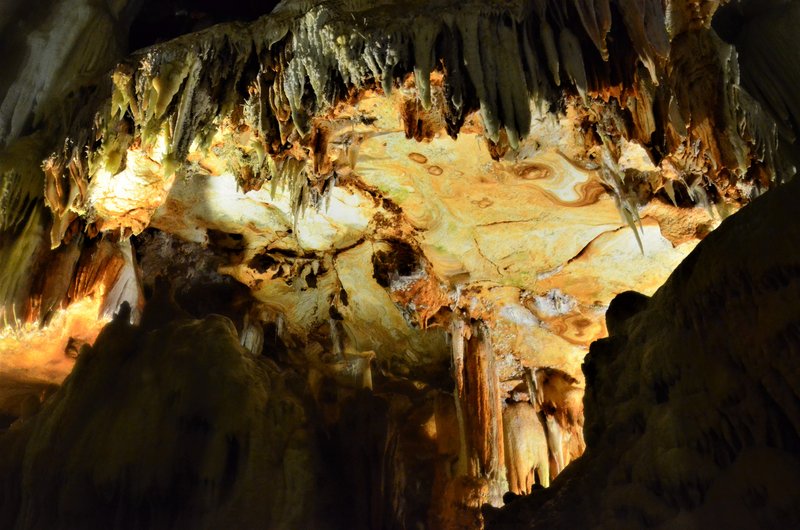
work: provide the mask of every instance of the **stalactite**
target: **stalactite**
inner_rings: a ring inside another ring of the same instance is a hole
[[[452,360],[451,373],[455,384],[454,399],[458,438],[458,457],[453,474],[444,487],[445,493],[441,506],[443,514],[437,518],[443,529],[480,528],[482,524],[479,512],[476,508],[486,502],[498,505],[502,503],[502,495],[507,489],[505,466],[502,408],[494,358],[487,330],[479,323],[468,323],[460,317],[454,317],[450,327]]]
[[[414,47],[414,72],[419,100],[422,104],[423,108],[427,110],[431,108],[431,98],[430,77],[434,64],[435,49],[434,45],[437,35],[440,30],[437,23],[431,20],[417,19],[417,23],[414,26],[414,33],[413,37]]]
[[[480,324],[472,324],[465,330],[463,356],[463,382],[458,396],[464,420],[466,436],[464,442],[468,464],[467,471],[468,476],[485,480],[489,489],[489,503],[500,505],[503,492],[506,491],[505,470],[503,451],[503,428],[499,386],[495,366],[495,360],[487,330]],[[459,375],[455,375],[458,382]]]
[[[459,441],[459,456],[457,464],[457,475],[462,476],[467,474],[468,468],[468,454],[467,431],[463,399],[464,393],[464,376],[465,336],[468,331],[465,322],[460,318],[453,318],[450,331],[452,359],[451,373],[455,384],[454,399],[458,427]]]
[[[606,40],[611,28],[612,18],[610,6],[610,0],[574,0],[574,4],[576,8],[587,33],[605,61],[609,60],[609,54]]]
[[[260,322],[256,321],[248,314],[246,314],[242,326],[242,330],[240,334],[240,342],[243,347],[253,355],[260,355],[264,346],[264,336],[263,327]]]
[[[546,420],[546,432],[547,444],[554,464],[550,470],[550,475],[554,478],[563,471],[566,464],[564,449],[565,442],[563,429],[555,417],[555,409],[544,408],[543,413]]]
[[[335,359],[340,362],[344,357],[344,350],[343,343],[344,339],[341,318],[332,315],[328,320],[328,324],[330,329],[330,338],[332,346],[332,353]]]
[[[800,312],[795,300],[800,292],[800,225],[795,223],[800,182],[796,179],[755,200],[749,207],[728,218],[679,266],[652,297],[627,291],[614,298],[607,314],[610,337],[594,342],[583,364],[589,390],[586,396],[586,431],[589,448],[567,480],[556,481],[547,492],[507,506],[501,515],[486,525],[493,529],[519,528],[521,523],[535,529],[603,527],[684,527],[688,525],[754,528],[796,527],[800,514],[793,492],[799,489],[798,456],[800,425],[795,388],[800,388],[800,374],[796,369],[800,345]],[[763,492],[758,503],[751,502],[753,491]]]
[[[618,0],[623,19],[632,42],[642,62],[648,70],[654,85],[659,83],[659,70],[669,54],[669,38],[663,20],[664,14],[660,0]]]
[[[318,205],[335,173],[295,167],[288,159],[315,129],[315,121],[351,91],[378,83],[386,94],[408,72],[416,72],[417,97],[425,109],[433,105],[429,76],[437,68],[444,72],[445,118],[450,135],[455,135],[466,114],[479,104],[486,137],[497,144],[503,131],[512,150],[530,130],[530,95],[538,105],[556,97],[549,87],[573,85],[587,104],[590,79],[602,87],[613,79],[587,55],[581,43],[588,36],[605,60],[626,63],[614,66],[622,71],[635,71],[627,55],[612,58],[606,39],[615,23],[631,40],[651,79],[620,96],[619,104],[630,110],[635,129],[632,135],[646,144],[657,130],[667,130],[681,112],[652,116],[653,107],[686,110],[680,100],[671,107],[653,89],[664,78],[672,89],[686,83],[663,76],[670,43],[665,28],[663,5],[653,0],[618,0],[621,21],[613,20],[609,0],[591,3],[579,0],[561,5],[543,0],[531,5],[513,3],[505,8],[470,2],[455,14],[443,17],[409,11],[384,28],[376,29],[367,17],[339,17],[334,5],[290,6],[248,27],[219,26],[134,55],[116,68],[108,83],[100,83],[87,107],[75,113],[67,127],[57,127],[57,136],[69,138],[65,148],[54,155],[48,166],[48,203],[56,218],[51,236],[53,245],[59,244],[72,220],[92,210],[85,193],[100,170],[113,175],[125,169],[125,150],[140,140],[145,147],[162,144],[153,155],[166,177],[184,164],[190,149],[207,149],[212,130],[230,119],[251,128],[258,136],[255,142],[261,153],[252,167],[241,169],[258,175],[254,182],[291,180],[298,216],[307,205]],[[748,139],[763,151],[763,156],[717,134],[719,129],[679,117],[696,132],[706,150],[691,155],[696,160],[738,157],[738,164],[748,166],[756,155],[772,164],[775,135],[749,100],[731,95],[728,100],[735,111],[721,128],[741,135],[742,123],[748,122]],[[685,130],[675,122],[676,141],[666,134],[669,152],[680,148]],[[579,15],[579,22],[568,19],[573,10]]]
[[[551,468],[551,476],[555,477],[575,458],[581,455],[586,448],[583,435],[583,392],[575,379],[564,373],[553,369],[544,368],[532,371],[530,385],[535,388],[536,404],[545,421],[548,445],[554,464]]]
[[[543,396],[538,386],[538,380],[536,374],[536,369],[525,367],[524,370],[524,380],[525,386],[528,392],[529,401],[532,403],[541,403],[543,400]]]
[[[504,449],[509,491],[518,495],[530,494],[536,482],[543,487],[549,487],[551,475],[548,450],[548,437],[533,403],[525,402],[507,404],[503,413]]]
[[[584,102],[584,104],[588,104],[586,91],[588,86],[587,81],[585,61],[582,53],[580,43],[575,35],[568,28],[564,28],[560,33],[559,38],[559,47],[563,63],[564,71],[576,88]]]
[[[550,72],[556,86],[561,86],[561,82],[559,59],[554,32],[547,20],[542,17],[540,25],[539,34],[545,54]]]

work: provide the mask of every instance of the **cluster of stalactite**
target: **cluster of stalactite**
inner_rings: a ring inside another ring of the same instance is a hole
[[[460,443],[458,457],[438,506],[437,528],[481,528],[483,523],[480,509],[484,505],[500,506],[509,499],[546,487],[573,460],[581,455],[586,448],[583,438],[583,389],[568,375],[553,369],[525,369],[522,382],[509,393],[501,391],[490,334],[484,323],[456,318],[451,326],[452,342],[452,360],[451,369],[455,387],[453,391]]]
[[[254,23],[222,25],[135,53],[114,69],[112,75],[64,100],[63,120],[54,119],[36,134],[11,142],[2,158],[0,250],[7,265],[0,281],[3,312],[32,318],[41,317],[24,310],[31,288],[19,271],[38,269],[50,254],[41,233],[49,228],[52,247],[72,240],[72,233],[116,230],[88,200],[87,192],[98,173],[145,172],[158,182],[187,167],[189,151],[206,149],[218,129],[226,135],[223,157],[244,188],[290,186],[296,211],[318,202],[332,184],[351,175],[359,140],[343,123],[334,127],[323,119],[328,110],[370,86],[388,93],[412,75],[417,95],[402,113],[407,135],[421,140],[441,126],[455,137],[469,114],[479,109],[485,137],[499,157],[528,133],[533,103],[567,105],[577,114],[572,117],[599,148],[586,163],[601,170],[606,186],[618,197],[620,211],[632,226],[638,220],[637,207],[659,192],[676,201],[746,200],[769,185],[777,172],[775,123],[739,85],[737,53],[707,28],[716,2],[693,14],[690,3],[645,1],[547,2],[496,4],[477,2],[448,8],[446,16],[431,8],[421,11],[385,4],[289,3]],[[640,142],[667,177],[650,186],[648,176],[618,167],[621,140]],[[140,212],[136,225],[119,228],[122,239],[147,227],[148,213]],[[250,130],[249,140],[237,141],[236,130]],[[432,73],[441,78],[433,90]],[[141,161],[134,151],[146,153]]]

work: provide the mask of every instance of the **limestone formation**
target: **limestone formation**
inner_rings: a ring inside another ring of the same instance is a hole
[[[518,495],[531,493],[535,483],[543,487],[548,487],[550,483],[550,469],[548,445],[548,441],[544,426],[531,403],[510,403],[503,412],[503,421],[506,465],[509,487],[509,491]]]
[[[657,0],[413,0],[284,0],[273,11],[232,0],[219,24],[209,2],[171,0],[35,0],[42,13],[13,0],[0,8],[0,92],[0,454],[0,526],[19,529],[65,527],[482,528],[486,514],[490,525],[615,527],[714,521],[729,495],[738,502],[730,517],[760,525],[794,523],[789,495],[762,473],[750,498],[738,479],[752,464],[790,476],[796,451],[791,293],[794,226],[787,212],[795,193],[798,58],[792,31],[800,17],[796,2]],[[141,29],[159,8],[176,39]],[[507,492],[532,494],[496,514]],[[739,508],[765,499],[767,507],[748,516]]]

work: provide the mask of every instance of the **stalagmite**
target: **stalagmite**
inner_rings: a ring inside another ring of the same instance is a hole
[[[561,426],[555,417],[554,410],[550,410],[546,408],[543,412],[546,420],[546,433],[547,444],[553,459],[554,465],[550,471],[550,475],[554,478],[562,472],[567,462],[566,461],[564,448],[565,444],[565,434]]]
[[[594,343],[584,365],[587,381],[586,414],[587,450],[567,480],[556,481],[546,494],[512,506],[487,524],[488,528],[517,528],[521,521],[533,528],[616,527],[631,525],[640,527],[733,526],[748,528],[794,527],[800,520],[793,493],[798,487],[798,411],[793,389],[798,387],[796,364],[800,344],[796,331],[800,315],[793,298],[800,285],[797,247],[800,237],[797,224],[793,222],[800,182],[795,180],[758,199],[739,214],[730,217],[679,266],[667,282],[652,298],[628,293],[615,300],[609,318],[610,337]],[[764,492],[756,505],[749,500],[754,490]],[[577,501],[584,509],[568,512]],[[775,228],[782,227],[782,237],[774,237]]]

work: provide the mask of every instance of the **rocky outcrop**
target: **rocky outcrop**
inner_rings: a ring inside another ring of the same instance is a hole
[[[4,528],[173,528],[178,527],[209,528],[236,525],[245,527],[296,528],[313,522],[316,455],[311,419],[307,416],[300,379],[270,362],[249,357],[240,345],[231,321],[214,315],[203,320],[187,319],[156,302],[145,316],[142,327],[129,324],[129,306],[105,328],[92,346],[84,346],[70,377],[35,417],[23,421],[2,437],[3,492],[0,516]]]

